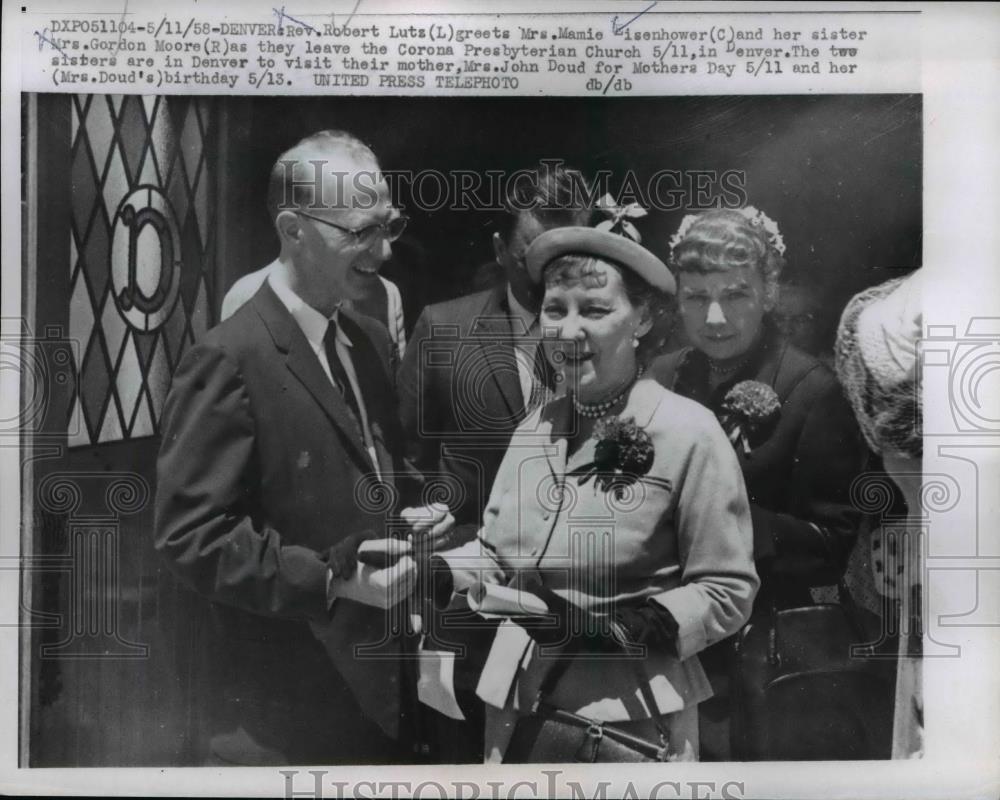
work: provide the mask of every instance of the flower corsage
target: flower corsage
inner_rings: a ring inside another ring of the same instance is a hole
[[[781,403],[772,386],[759,381],[747,380],[738,383],[731,388],[724,398],[719,420],[733,446],[743,451],[744,455],[749,456],[753,447],[759,445],[769,434],[780,415]]]
[[[597,441],[592,462],[573,471],[572,475],[577,475],[579,485],[583,485],[594,478],[596,488],[606,491],[613,491],[616,498],[621,499],[625,488],[639,481],[660,484],[669,490],[671,486],[668,480],[646,476],[653,464],[655,452],[650,435],[635,422],[634,417],[622,418],[609,417],[596,423],[592,436]]]

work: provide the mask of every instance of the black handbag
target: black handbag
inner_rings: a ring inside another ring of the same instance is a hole
[[[865,637],[845,585],[839,584],[841,602],[770,611],[760,621],[752,621],[736,636],[734,660],[732,742],[735,760],[856,760],[889,758],[891,753],[894,662],[865,653]]]
[[[562,655],[553,666],[543,680],[530,715],[519,718],[504,755],[503,763],[618,763],[661,762],[667,760],[668,736],[657,711],[658,707],[648,683],[648,678],[641,659],[632,659],[635,675],[644,700],[650,710],[659,739],[656,743],[614,728],[613,724],[587,718],[572,712],[552,707],[543,699],[549,695],[572,661],[572,656]]]

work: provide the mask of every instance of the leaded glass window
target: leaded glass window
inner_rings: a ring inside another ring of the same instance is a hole
[[[78,446],[156,435],[171,375],[183,351],[211,325],[215,231],[215,114],[210,99],[116,95],[79,95],[72,98],[71,190],[72,194],[70,336],[76,343],[76,390],[70,406],[69,445]]]

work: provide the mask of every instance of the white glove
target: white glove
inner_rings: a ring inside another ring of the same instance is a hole
[[[433,503],[427,506],[406,508],[400,513],[404,520],[411,525],[412,529],[409,539],[413,544],[425,549],[434,550],[447,543],[448,537],[455,525],[455,520],[448,507],[441,503]]]
[[[331,599],[344,598],[382,609],[388,609],[396,605],[411,594],[416,583],[417,573],[417,563],[408,555],[404,555],[390,567],[379,569],[360,562],[351,578],[334,578],[329,585],[329,595]]]

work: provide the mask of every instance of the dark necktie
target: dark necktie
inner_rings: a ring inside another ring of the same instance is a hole
[[[336,346],[337,324],[335,320],[331,320],[324,338],[324,345],[331,374],[335,385],[351,411],[360,428],[361,416],[358,402],[344,366],[338,354]]]

